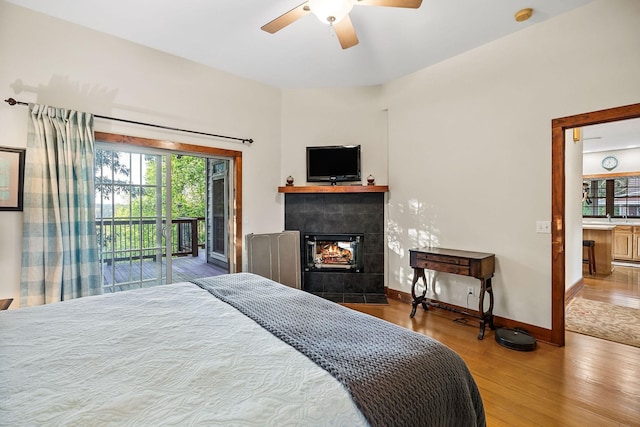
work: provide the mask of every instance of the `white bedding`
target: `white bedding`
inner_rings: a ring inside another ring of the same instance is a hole
[[[353,426],[368,425],[342,385],[304,356],[225,303],[211,297],[208,292],[193,284],[182,283],[75,300],[45,306],[0,312],[0,425],[20,426],[49,425],[122,425],[327,426]]]

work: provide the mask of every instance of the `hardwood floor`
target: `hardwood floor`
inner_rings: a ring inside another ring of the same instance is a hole
[[[605,276],[597,274],[590,277],[585,269],[584,274],[584,287],[576,293],[576,297],[610,303],[615,305],[638,309],[640,309],[640,266],[633,267],[614,265],[612,274]]]
[[[471,321],[466,325],[455,322],[449,313],[419,310],[414,319],[409,319],[410,305],[391,299],[388,305],[343,304],[356,310],[364,312],[434,338],[456,351],[467,363],[480,389],[484,402],[488,426],[640,426],[640,348],[624,345],[570,332],[566,332],[566,346],[558,347],[538,342],[536,350],[529,352],[520,352],[505,348],[496,343],[493,331],[488,330],[484,340],[477,340],[477,322]],[[627,272],[619,269],[612,280],[596,279],[584,289],[585,294],[611,301],[638,301],[637,290],[640,271]],[[612,288],[608,295],[595,280],[610,282],[606,286]]]

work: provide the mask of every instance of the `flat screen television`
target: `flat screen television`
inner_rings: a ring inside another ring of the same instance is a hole
[[[348,146],[315,146],[306,148],[307,172],[307,182],[328,182],[335,184],[338,182],[361,181],[361,166],[360,145],[350,145]]]

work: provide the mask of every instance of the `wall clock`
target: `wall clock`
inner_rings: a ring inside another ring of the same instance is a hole
[[[618,163],[618,159],[616,157],[612,156],[607,156],[602,160],[601,164],[603,168],[609,171],[612,170],[617,167]]]

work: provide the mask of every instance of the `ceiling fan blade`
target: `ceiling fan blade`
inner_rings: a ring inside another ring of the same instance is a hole
[[[304,16],[308,14],[310,11],[308,4],[308,2],[305,2],[300,5],[294,8],[268,23],[260,28],[265,31],[273,34]]]
[[[332,25],[343,49],[347,49],[356,45],[359,43],[355,30],[350,19],[349,14],[337,23]]]
[[[408,8],[418,8],[421,6],[422,0],[356,0],[356,4],[360,5],[377,6],[395,7]]]

